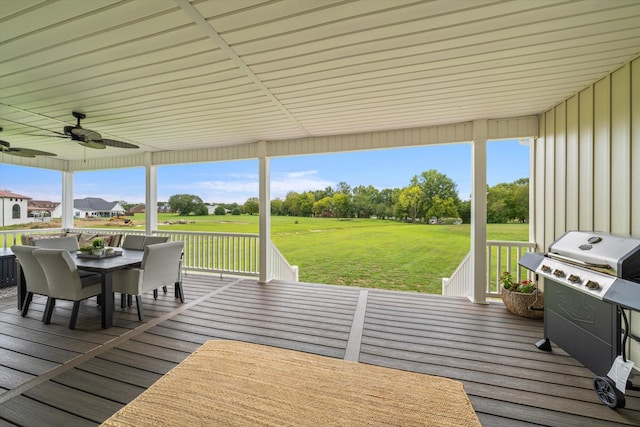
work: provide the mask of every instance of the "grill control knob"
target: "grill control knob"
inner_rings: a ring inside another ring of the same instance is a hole
[[[557,269],[553,271],[553,275],[560,278],[563,277],[565,277],[565,275],[564,271]]]
[[[579,283],[581,282],[581,278],[580,277],[573,274],[570,274],[568,278],[568,281],[572,283]]]
[[[598,290],[600,287],[599,283],[591,280],[589,280],[588,282],[587,280],[586,287],[590,290]]]
[[[551,267],[550,267],[546,265],[542,265],[541,269],[542,271],[547,273],[551,272]]]

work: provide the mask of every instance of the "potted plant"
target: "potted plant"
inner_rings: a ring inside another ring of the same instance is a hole
[[[93,252],[93,246],[89,245],[84,245],[79,248],[79,252],[86,254],[92,254]]]
[[[104,251],[104,239],[100,238],[96,238],[92,240],[92,248],[93,246],[92,254],[95,255],[103,255]]]
[[[544,298],[543,293],[532,280],[524,280],[519,283],[515,281],[509,271],[505,271],[500,275],[501,293],[502,299],[506,308],[513,313],[524,317],[533,318],[541,318],[545,315],[543,309],[544,303]]]

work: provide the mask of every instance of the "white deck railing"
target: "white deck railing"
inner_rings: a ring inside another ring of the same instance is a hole
[[[151,234],[169,236],[172,241],[184,241],[185,245],[183,261],[183,268],[187,271],[197,271],[238,275],[259,276],[259,234],[218,233],[157,230]],[[298,281],[298,268],[291,265],[272,243],[272,255],[269,260],[272,278],[281,280]],[[59,233],[65,230],[59,228],[54,229],[43,229],[0,231],[4,249],[20,242],[20,235],[49,234]],[[117,234],[127,235],[132,234],[144,235],[144,232],[124,229],[71,228],[65,231],[76,233]]]
[[[185,270],[255,276],[259,276],[259,234],[217,233],[160,230],[151,234],[169,236],[172,241],[185,241],[185,250],[183,264]],[[486,293],[487,297],[500,297],[499,279],[501,272],[509,270],[518,281],[532,278],[532,273],[520,267],[517,262],[525,252],[532,251],[536,245],[532,242],[487,241],[487,264]],[[442,288],[443,295],[470,297],[473,292],[473,279],[470,267],[469,255],[468,253],[451,276],[443,279]],[[298,267],[290,265],[273,243],[269,264],[272,279],[298,281]],[[59,228],[44,229],[0,231],[2,247],[6,248],[20,243],[20,235],[47,234],[58,233],[65,230]],[[66,231],[78,233],[87,232],[103,234],[144,234],[144,232],[124,229],[89,229],[73,228]]]
[[[474,288],[470,285],[473,283],[472,276],[470,258],[470,253],[467,254],[449,278],[442,278],[442,294],[448,296],[463,296],[469,298],[472,294]]]
[[[288,281],[292,281],[296,282],[299,281],[299,273],[298,266],[294,266],[290,265],[284,256],[272,242],[271,245],[271,251],[269,260],[271,276],[278,279]]]
[[[169,236],[172,241],[184,241],[185,245],[183,262],[185,269],[195,271],[211,272],[253,276],[259,275],[259,238],[257,234],[213,233],[177,231],[171,232],[162,230],[153,232],[154,235]]]
[[[527,252],[533,251],[536,247],[536,243],[530,242],[498,241],[487,241],[487,272],[485,292],[487,297],[500,297],[500,284],[499,280],[500,276],[503,271],[510,271],[516,280],[519,282],[523,280],[533,278],[533,273],[518,265],[518,260]],[[473,276],[471,271],[470,254],[467,254],[451,276],[448,278],[443,278],[442,285],[442,295],[459,296],[469,297],[473,292]]]

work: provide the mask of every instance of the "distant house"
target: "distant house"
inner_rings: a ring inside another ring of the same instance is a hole
[[[221,205],[207,205],[208,214],[210,215],[214,215],[215,213],[216,208]],[[226,208],[225,209],[225,213],[228,214],[232,211],[231,210]]]
[[[73,199],[74,218],[108,218],[120,215],[124,215],[125,211],[124,207],[118,202],[109,202],[99,198],[86,198],[82,199]],[[62,217],[62,206],[58,205],[52,214],[53,217]]]
[[[27,196],[21,195],[4,190],[0,190],[0,226],[6,226],[25,223],[28,222],[28,201],[32,199]]]
[[[139,204],[128,210],[129,215],[130,214],[140,213],[144,213],[146,212],[146,208],[145,204]]]
[[[34,200],[30,200],[28,203],[28,217],[38,217],[40,218],[45,217],[51,217],[54,210],[61,203],[57,202]]]
[[[144,203],[142,203],[135,206],[128,211],[129,214],[134,213],[145,213],[146,211],[146,207]],[[163,205],[158,205],[157,208],[157,212],[160,213],[170,213],[172,212],[170,207],[167,203]]]

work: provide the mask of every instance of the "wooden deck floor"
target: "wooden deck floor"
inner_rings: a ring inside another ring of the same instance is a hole
[[[538,350],[532,344],[542,337],[542,321],[520,318],[507,312],[501,304],[475,305],[458,298],[312,284],[272,283],[260,286],[254,280],[190,274],[185,277],[185,304],[181,304],[170,294],[157,298],[145,297],[145,322],[138,322],[134,306],[123,313],[118,306],[113,328],[100,330],[99,309],[92,301],[84,302],[75,332],[67,328],[71,305],[61,301],[57,306],[51,325],[43,325],[40,320],[44,306],[44,298],[35,298],[28,316],[22,319],[15,306],[15,298],[0,300],[0,426],[97,425],[134,398],[209,339],[228,339],[257,343],[446,377],[462,381],[483,426],[640,426],[640,393],[628,392],[626,409],[611,410],[600,403],[591,386],[593,374],[559,349],[547,354]]]

